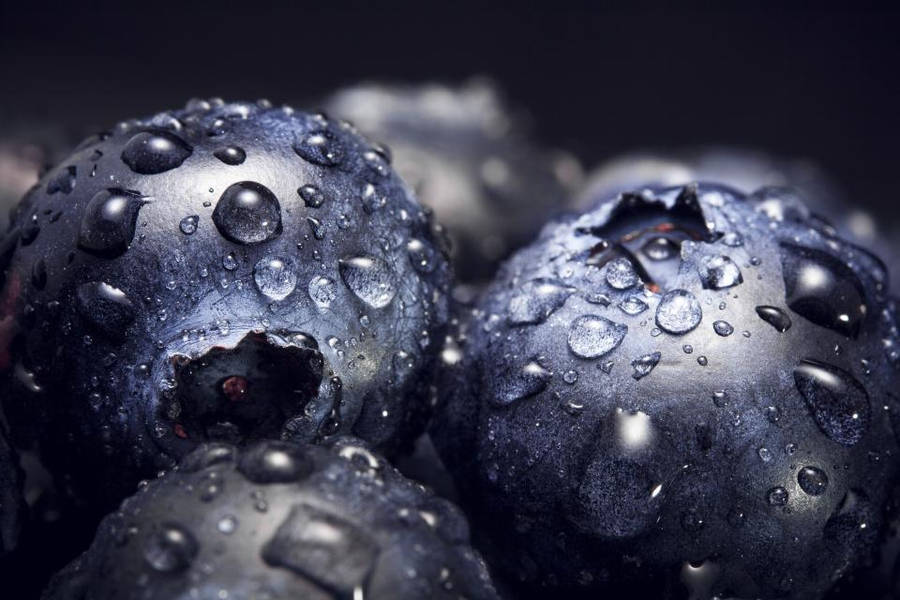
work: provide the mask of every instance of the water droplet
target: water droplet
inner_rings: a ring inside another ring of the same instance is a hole
[[[515,325],[534,324],[542,322],[551,314],[564,304],[566,300],[572,293],[573,289],[551,279],[536,279],[525,283],[514,296],[510,299],[508,308],[509,322]]]
[[[277,441],[260,443],[243,452],[240,457],[238,464],[238,470],[252,482],[261,484],[272,483],[294,483],[312,473],[312,464],[308,456],[304,455],[302,447],[290,443]]]
[[[636,296],[631,296],[624,300],[619,304],[619,308],[625,313],[632,316],[639,314],[647,310],[648,306],[642,299]]]
[[[782,262],[788,307],[813,323],[831,329],[849,337],[856,337],[867,312],[862,285],[856,274],[846,265],[826,252],[782,243]]]
[[[220,197],[212,216],[213,221],[220,233],[230,241],[242,244],[254,244],[270,240],[278,236],[282,232],[281,208],[277,198],[270,190],[261,184],[249,181],[244,181],[230,185]]]
[[[222,533],[228,535],[232,534],[237,528],[238,519],[232,515],[226,515],[219,520],[216,525],[217,530]]]
[[[737,247],[742,246],[744,242],[743,237],[739,232],[732,231],[727,233],[722,237],[721,242],[725,245],[731,247]]]
[[[377,258],[369,256],[358,256],[339,261],[339,269],[341,277],[352,292],[367,304],[375,308],[382,308],[388,305],[396,295],[396,289],[393,272],[385,262]]]
[[[782,333],[788,330],[792,324],[790,317],[782,309],[772,306],[757,306],[756,311],[760,318],[771,325],[777,330]]]
[[[279,257],[270,256],[262,258],[254,267],[254,282],[261,293],[272,300],[279,301],[290,295],[295,289],[297,281],[297,276],[290,262]]]
[[[71,193],[75,187],[77,179],[77,168],[74,166],[67,166],[59,171],[47,184],[47,193],[51,195],[60,192],[67,194]]]
[[[115,188],[103,190],[94,195],[86,207],[82,217],[79,232],[78,245],[81,249],[96,254],[109,257],[119,256],[127,250],[134,237],[139,209],[147,202],[141,195],[135,192]]]
[[[700,366],[704,366],[704,367],[708,365],[708,360],[706,356],[702,355],[697,357],[697,361]]]
[[[639,282],[639,278],[631,262],[627,258],[621,257],[608,262],[606,276],[607,283],[612,287],[619,290],[627,289],[634,286]]]
[[[665,331],[672,334],[683,334],[695,329],[702,319],[702,310],[699,302],[694,295],[684,289],[675,289],[664,294],[657,308],[656,317],[656,324]]]
[[[713,392],[713,401],[715,405],[720,408],[727,406],[728,394],[723,390],[718,390]]]
[[[564,382],[571,385],[577,382],[578,378],[578,372],[570,369],[563,374],[563,378]]]
[[[533,360],[518,368],[511,366],[497,378],[495,393],[490,398],[493,405],[506,406],[518,400],[536,395],[546,388],[553,373],[546,369],[536,361]]]
[[[844,446],[852,446],[859,442],[868,428],[871,416],[869,398],[865,389],[851,374],[831,365],[806,358],[794,370],[794,378],[796,386],[802,395],[818,426],[829,438]]]
[[[734,327],[727,322],[722,320],[716,320],[713,324],[713,328],[716,333],[721,336],[725,337],[730,336],[734,331]]]
[[[568,336],[568,345],[571,351],[577,356],[589,359],[595,359],[603,356],[619,346],[627,333],[628,327],[596,315],[584,315],[575,319],[570,326]]]
[[[323,205],[325,201],[325,195],[318,187],[308,184],[298,188],[298,193],[301,197],[307,207],[313,208],[317,208]]]
[[[222,262],[223,268],[229,271],[232,271],[236,269],[238,265],[238,261],[234,253],[231,252],[223,256]]]
[[[41,258],[33,263],[31,274],[31,280],[32,284],[36,289],[41,290],[46,286],[47,280],[47,271],[45,259]]]
[[[784,506],[788,503],[789,495],[785,488],[779,486],[770,489],[767,494],[768,503],[773,506]]]
[[[183,218],[179,223],[179,227],[182,233],[186,235],[191,235],[196,232],[198,226],[199,220],[199,215],[192,215]]]
[[[828,484],[828,478],[824,471],[816,467],[806,466],[801,469],[798,473],[798,482],[802,490],[807,494],[813,496],[817,496],[821,495],[826,491]]]
[[[758,455],[761,460],[765,463],[771,462],[773,458],[773,454],[769,449],[761,446],[758,450]]]
[[[343,146],[333,133],[327,130],[319,130],[308,134],[300,141],[294,144],[293,148],[300,157],[314,164],[325,166],[336,166],[343,161],[345,152]]]
[[[411,238],[407,244],[407,251],[411,263],[416,270],[423,273],[429,273],[433,271],[436,265],[434,249],[429,245],[417,238]]]
[[[234,166],[242,164],[246,158],[246,154],[244,150],[237,146],[228,146],[214,151],[214,156],[222,162],[228,165]]]
[[[84,318],[92,325],[110,337],[119,338],[125,336],[125,331],[135,318],[136,314],[135,309],[132,303],[123,291],[104,282],[88,282],[80,285],[76,291],[76,306],[79,313]]]
[[[678,255],[679,251],[679,246],[671,240],[662,236],[658,236],[649,240],[643,245],[642,250],[643,254],[649,259],[653,261],[663,261],[668,260]]]
[[[713,256],[705,256],[698,262],[698,271],[703,287],[710,289],[722,289],[732,287],[743,282],[742,275],[738,266],[729,257],[722,255],[715,255]]]
[[[682,349],[684,353],[689,354],[693,353],[694,348],[693,347],[693,346],[689,344],[682,345]]]
[[[632,377],[636,380],[639,380],[650,374],[660,361],[661,357],[661,352],[654,352],[642,356],[636,359],[631,362],[633,369]]]
[[[335,282],[329,278],[319,275],[312,278],[308,286],[308,292],[310,297],[321,311],[328,310],[332,302],[337,296],[337,288]]]
[[[193,535],[185,528],[180,525],[172,523],[165,523],[156,531],[150,535],[145,544],[143,551],[144,559],[154,569],[161,572],[180,572],[189,567],[198,553],[198,545]]]
[[[161,173],[180,166],[192,153],[192,147],[179,137],[168,131],[157,130],[153,131],[143,131],[133,136],[126,144],[120,157],[132,171],[141,174],[148,175]]]

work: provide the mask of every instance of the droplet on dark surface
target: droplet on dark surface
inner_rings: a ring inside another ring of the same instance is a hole
[[[650,374],[659,362],[661,358],[661,352],[654,352],[642,356],[632,361],[631,365],[633,369],[632,377],[636,380],[640,380]]]
[[[213,152],[215,157],[222,162],[228,165],[234,166],[242,164],[246,158],[246,154],[244,150],[237,146],[227,146]]]
[[[343,162],[345,152],[342,144],[329,130],[318,130],[310,133],[294,144],[293,148],[300,157],[312,163],[323,166],[335,166]]]
[[[191,235],[196,232],[198,226],[199,220],[199,215],[192,215],[183,218],[179,223],[179,227],[180,231],[186,235]]]
[[[253,276],[257,289],[264,295],[272,300],[281,301],[292,293],[296,287],[297,281],[297,276],[292,263],[289,260],[274,256],[268,256],[260,259],[255,266]]]
[[[659,303],[656,315],[656,323],[663,330],[669,333],[679,335],[689,332],[698,326],[702,318],[702,309],[699,302],[694,295],[684,289],[676,289],[665,293]]]
[[[67,166],[59,171],[47,184],[47,193],[51,195],[60,192],[64,194],[68,194],[72,192],[75,187],[77,180],[77,170],[75,166]]]
[[[47,280],[47,271],[45,259],[40,258],[32,266],[31,278],[32,284],[36,289],[41,290],[46,286]]]
[[[553,374],[534,359],[521,366],[510,365],[500,374],[495,382],[495,393],[490,396],[491,403],[498,406],[506,406],[516,401],[536,395],[545,390]]]
[[[325,201],[325,195],[318,187],[307,184],[299,188],[298,192],[307,207],[313,208],[317,208],[323,205]]]
[[[824,471],[816,467],[807,466],[800,469],[797,477],[799,486],[807,495],[816,496],[822,495],[826,490],[828,485],[828,478]]]
[[[867,309],[862,283],[850,267],[826,252],[789,244],[782,244],[782,264],[786,290],[786,300],[789,308],[815,324],[831,329],[849,337],[856,337],[865,318]]]
[[[733,326],[727,322],[723,320],[716,320],[713,324],[713,328],[716,333],[720,336],[725,337],[730,336],[734,331]]]
[[[270,240],[278,236],[282,231],[281,208],[278,200],[270,190],[261,184],[250,181],[243,181],[231,185],[222,193],[211,218],[221,234],[230,241],[241,244],[255,244]]]
[[[716,255],[702,257],[698,264],[698,273],[704,288],[713,289],[723,289],[735,286],[743,282],[742,274],[738,266],[729,257],[722,255]]]
[[[777,307],[771,306],[757,306],[756,311],[760,318],[774,327],[778,331],[783,333],[790,329],[792,323],[790,318],[785,311]]]
[[[628,327],[597,315],[584,315],[577,318],[570,324],[568,335],[568,345],[572,353],[582,358],[593,359],[599,358],[607,354],[619,346],[628,331]]]
[[[341,277],[352,292],[367,304],[375,308],[382,308],[390,304],[397,292],[393,271],[385,262],[380,259],[369,256],[359,256],[339,260],[339,270]]]
[[[100,191],[91,199],[84,211],[79,231],[78,246],[85,251],[111,258],[122,254],[127,250],[134,237],[139,210],[148,201],[136,192],[115,188]]]
[[[517,293],[510,299],[508,308],[509,320],[513,325],[534,324],[542,322],[551,314],[564,304],[566,300],[574,290],[553,279],[537,279],[525,283]]]
[[[121,155],[122,160],[133,171],[140,174],[149,175],[162,173],[180,166],[192,153],[193,149],[189,144],[171,132],[160,130],[139,132],[126,143]]]
[[[647,241],[643,246],[641,250],[646,257],[653,261],[663,261],[671,259],[679,254],[679,246],[671,240],[662,236],[657,236]]]
[[[849,373],[831,365],[806,358],[794,370],[795,383],[820,429],[832,440],[844,446],[852,446],[859,442],[867,430],[871,419],[871,409],[868,395],[864,387]]]
[[[165,523],[156,531],[152,532],[145,542],[143,555],[146,562],[156,571],[171,573],[183,571],[189,567],[198,553],[198,545],[194,536],[187,528],[175,523]]]
[[[608,284],[615,289],[621,290],[630,288],[637,284],[640,280],[630,260],[622,256],[611,261],[607,264],[606,279]]]
[[[294,483],[304,478],[313,471],[313,465],[309,458],[303,454],[301,447],[285,442],[266,442],[257,445],[242,453],[238,463],[238,470],[246,476],[252,482],[261,484],[276,483]]]
[[[407,252],[411,263],[414,269],[422,273],[429,273],[433,271],[436,266],[436,262],[433,248],[418,238],[412,238],[407,243]]]
[[[131,324],[136,315],[134,305],[123,291],[104,282],[89,282],[78,286],[76,293],[76,306],[80,315],[96,328],[111,337],[118,338],[124,337],[126,328]]]

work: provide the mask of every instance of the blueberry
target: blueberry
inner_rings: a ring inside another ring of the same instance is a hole
[[[180,467],[150,483],[104,520],[90,549],[53,579],[43,597],[47,600],[89,597],[96,600],[119,598],[236,598],[356,598],[385,599],[450,598],[497,599],[484,563],[469,544],[469,528],[459,509],[404,477],[355,438],[339,438],[324,446],[268,441],[242,449],[217,443],[201,445],[185,458]]]
[[[22,528],[25,522],[26,507],[22,492],[23,488],[23,475],[18,463],[18,455],[8,442],[5,432],[0,426],[0,559],[16,549]]]
[[[488,558],[513,579],[526,584],[614,594],[681,590],[692,597],[817,598],[873,551],[884,519],[883,507],[898,473],[898,320],[883,264],[874,255],[835,236],[793,198],[769,191],[747,197],[721,185],[692,185],[622,194],[591,211],[546,226],[539,239],[508,262],[445,348],[446,368],[441,407],[431,433],[446,465],[452,470],[476,529],[486,535]],[[640,283],[620,286],[624,272],[634,272]],[[549,284],[566,294],[542,292]]]
[[[492,84],[478,80],[453,88],[437,85],[394,87],[378,85],[361,85],[339,91],[323,101],[328,113],[347,119],[373,139],[386,142],[391,150],[391,161],[402,177],[413,186],[420,199],[435,211],[439,221],[447,227],[452,238],[457,276],[464,282],[483,282],[492,275],[500,259],[532,237],[548,217],[563,210],[570,193],[580,181],[580,165],[571,155],[539,149],[529,138],[521,118],[505,104]],[[388,158],[376,152],[369,157],[374,169]]]
[[[120,124],[109,132],[89,139],[48,173],[18,206],[14,223],[0,246],[3,293],[0,300],[0,370],[5,371],[2,395],[15,433],[23,442],[39,436],[47,465],[77,492],[108,506],[130,492],[137,481],[169,467],[195,446],[210,439],[240,444],[263,438],[315,441],[351,431],[387,452],[411,442],[421,430],[428,409],[424,398],[447,318],[449,274],[443,243],[428,211],[415,201],[387,163],[374,171],[369,156],[376,148],[344,124],[286,107],[216,101],[191,101],[186,108]],[[410,368],[396,369],[396,356],[406,357]]]

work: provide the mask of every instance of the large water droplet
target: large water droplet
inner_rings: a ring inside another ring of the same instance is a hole
[[[661,352],[654,352],[642,356],[632,361],[631,365],[633,369],[632,377],[636,380],[639,380],[648,375],[649,375],[659,362],[661,358]]]
[[[699,302],[694,295],[684,289],[675,289],[664,294],[657,308],[656,317],[656,324],[666,332],[674,334],[683,334],[695,329],[702,319],[702,309]]]
[[[180,166],[192,153],[192,147],[179,137],[167,131],[157,130],[153,131],[143,131],[133,136],[126,144],[120,157],[129,167],[134,172],[146,175],[161,173]]]
[[[429,273],[433,271],[436,265],[434,249],[428,244],[417,238],[411,238],[407,244],[407,251],[411,263],[416,270],[423,273]]]
[[[270,256],[262,258],[254,267],[254,282],[261,293],[272,300],[279,301],[290,295],[295,289],[297,281],[297,276],[290,262],[279,257]]]
[[[321,311],[327,310],[337,296],[337,288],[335,282],[331,279],[321,275],[317,275],[310,280],[308,287],[308,292],[310,297]]]
[[[704,256],[698,263],[698,273],[704,288],[713,289],[722,289],[732,287],[743,282],[742,274],[737,264],[734,263],[731,258],[723,255],[715,255],[711,256]]]
[[[541,365],[534,359],[521,366],[510,365],[497,377],[495,392],[490,398],[491,403],[498,406],[508,405],[518,400],[537,395],[546,388],[550,380],[552,373]]]
[[[109,257],[115,257],[125,252],[133,239],[139,210],[147,202],[139,193],[119,189],[106,189],[95,194],[86,207],[83,213],[79,231],[78,245],[82,250]]]
[[[312,163],[324,166],[334,166],[339,164],[343,161],[345,153],[342,143],[329,130],[319,130],[306,135],[302,140],[294,144],[293,148],[299,156]]]
[[[124,337],[126,329],[136,317],[135,309],[132,303],[123,291],[104,282],[88,282],[80,285],[76,291],[76,306],[79,313],[84,318],[92,325],[104,333],[112,337],[119,338]]]
[[[367,304],[375,308],[382,308],[388,305],[396,295],[396,287],[394,281],[394,274],[388,265],[380,259],[368,255],[339,260],[339,270],[342,278],[351,291]]]
[[[278,200],[268,188],[256,182],[246,181],[233,184],[224,191],[217,204],[212,216],[213,221],[220,233],[230,241],[242,244],[254,244],[270,240],[278,236],[282,231],[281,208]]]
[[[756,311],[760,318],[771,325],[777,330],[782,333],[786,331],[790,328],[792,323],[790,317],[782,309],[771,306],[757,306]]]
[[[510,300],[508,309],[510,322],[515,325],[542,323],[547,317],[564,304],[573,291],[559,282],[549,279],[537,279],[525,283]]]
[[[639,282],[639,278],[630,260],[623,257],[619,257],[609,262],[607,267],[606,276],[607,283],[615,289],[623,290],[634,286]]]
[[[613,350],[621,343],[628,331],[628,327],[597,315],[585,315],[575,319],[570,326],[568,336],[568,345],[571,351],[576,355],[583,358],[594,359],[601,357]]]
[[[863,437],[870,423],[870,406],[868,394],[861,384],[849,373],[831,365],[806,358],[794,370],[795,384],[802,395],[818,426],[827,436],[836,442],[845,446],[853,446]]]
[[[237,146],[227,146],[214,152],[215,157],[225,164],[233,166],[242,164],[246,158],[246,154],[244,150]]]
[[[829,328],[849,337],[856,337],[867,312],[862,284],[856,274],[846,265],[826,252],[782,243],[782,264],[785,283],[787,304],[791,309],[815,324]]]
[[[797,478],[799,485],[806,494],[813,496],[818,496],[822,494],[826,491],[828,484],[828,478],[824,471],[816,467],[806,466],[799,470]]]
[[[198,553],[198,545],[193,535],[187,528],[175,523],[165,523],[146,540],[143,551],[144,559],[154,569],[161,572],[180,572],[189,567]]]

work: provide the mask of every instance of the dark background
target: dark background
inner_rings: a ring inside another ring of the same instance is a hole
[[[900,128],[900,14],[896,8],[836,6],[692,9],[554,4],[539,8],[432,7],[426,2],[397,7],[380,2],[354,4],[314,3],[220,2],[195,4],[79,2],[46,6],[0,1],[0,123],[52,122],[77,130],[107,127],[118,120],[181,105],[191,96],[255,99],[259,97],[302,105],[337,86],[365,79],[399,81],[462,80],[475,73],[493,76],[513,101],[532,111],[541,140],[576,151],[588,166],[616,153],[650,146],[661,148],[724,142],[817,161],[842,185],[853,203],[873,207],[878,214],[900,220],[895,198]]]

